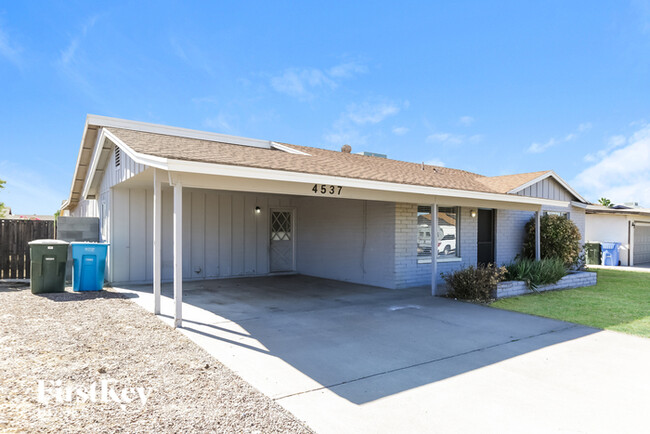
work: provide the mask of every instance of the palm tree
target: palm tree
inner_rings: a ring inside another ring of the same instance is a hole
[[[603,197],[601,198],[600,198],[598,202],[603,206],[608,207],[612,207],[613,205],[611,201],[608,199]]]

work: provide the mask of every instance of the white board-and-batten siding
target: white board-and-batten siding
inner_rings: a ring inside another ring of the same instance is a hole
[[[522,196],[534,197],[562,201],[570,201],[575,200],[572,194],[568,191],[558,182],[552,178],[546,178],[517,192],[516,194]]]
[[[269,209],[275,207],[290,207],[294,205],[292,198],[272,195],[204,190],[185,188],[183,192],[183,278],[189,280],[244,276],[264,275],[269,273],[268,247],[269,237]],[[152,251],[153,215],[152,189],[122,188],[113,188],[113,208],[114,230],[112,246],[114,261],[113,282],[151,282],[153,276]],[[173,277],[173,189],[162,188],[162,279],[169,282]],[[261,213],[255,214],[255,207],[260,207]]]

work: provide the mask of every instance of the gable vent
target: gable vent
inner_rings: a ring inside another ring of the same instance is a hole
[[[117,168],[120,167],[121,163],[121,149],[118,147],[116,147],[115,150],[114,164],[116,169]]]

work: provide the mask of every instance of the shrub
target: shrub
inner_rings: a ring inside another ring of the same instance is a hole
[[[506,273],[506,267],[495,267],[492,263],[486,266],[480,264],[478,267],[470,266],[463,269],[448,273],[441,273],[441,275],[448,285],[450,289],[449,296],[464,300],[479,301],[489,301],[492,297],[498,282],[502,281]]]
[[[580,244],[581,236],[579,229],[572,221],[565,217],[556,215],[545,215],[541,217],[540,225],[541,259],[556,258],[562,260],[565,266],[570,267],[574,267],[578,265],[579,260],[582,249]],[[533,217],[525,224],[525,237],[523,255],[526,258],[535,259],[535,218]]]
[[[554,284],[567,274],[567,270],[563,261],[557,258],[550,258],[539,261],[528,259],[520,259],[506,265],[507,272],[505,278],[507,280],[518,280],[526,282],[527,286],[531,289],[535,291],[539,285]]]

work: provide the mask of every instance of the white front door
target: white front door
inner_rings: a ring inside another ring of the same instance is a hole
[[[271,209],[270,218],[270,272],[288,272],[295,271],[294,248],[295,233],[294,228],[294,214],[292,209]]]

